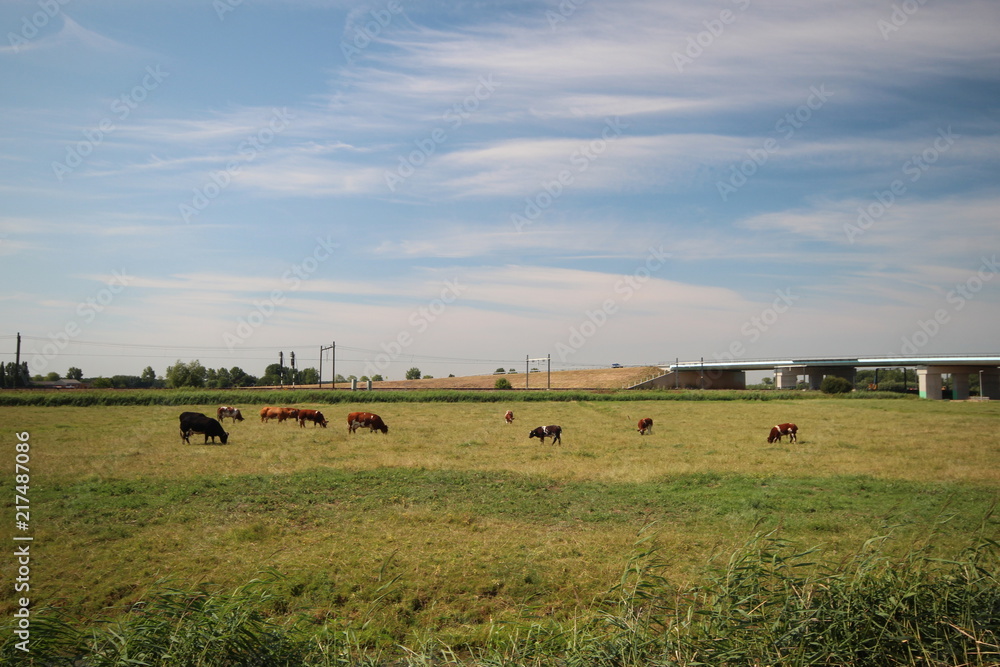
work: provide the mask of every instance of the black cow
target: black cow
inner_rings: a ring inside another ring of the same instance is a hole
[[[553,439],[552,444],[561,443],[561,427],[557,425],[551,425],[547,426],[539,426],[529,432],[529,438],[538,437],[544,445],[544,437],[552,437]]]
[[[204,434],[205,438],[206,445],[210,436],[215,444],[215,438],[219,437],[222,444],[227,444],[228,434],[217,420],[201,413],[191,412],[185,412],[180,414],[180,428],[181,436],[184,442],[190,444],[189,437],[192,433],[197,433]]]

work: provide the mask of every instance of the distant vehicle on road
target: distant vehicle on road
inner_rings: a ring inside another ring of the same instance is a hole
[[[620,364],[618,363],[614,363],[610,366],[613,368],[622,368],[624,367]]]

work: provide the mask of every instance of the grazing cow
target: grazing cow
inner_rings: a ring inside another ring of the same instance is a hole
[[[797,426],[793,423],[782,423],[771,428],[767,441],[769,443],[776,441],[780,442],[783,435],[789,435],[789,442],[797,442]]]
[[[234,422],[239,421],[245,421],[239,409],[231,406],[220,406],[217,410],[217,418],[220,423],[227,417],[231,418]]]
[[[298,416],[298,410],[293,408],[281,407],[265,407],[260,412],[262,422],[267,422],[273,419],[282,422],[288,419],[296,420]]]
[[[514,416],[512,410],[507,410],[504,417],[506,423],[509,424],[514,420]]]
[[[304,423],[308,420],[314,422],[314,427],[318,424],[325,428],[326,428],[328,423],[325,417],[320,411],[312,409],[299,409],[298,414],[299,426],[304,428]]]
[[[557,425],[551,425],[547,426],[540,426],[529,432],[529,438],[538,437],[544,445],[544,439],[548,436],[553,438],[552,443],[553,445],[557,443],[561,444],[561,427]]]
[[[347,420],[349,429],[349,433],[354,433],[358,427],[369,427],[371,432],[378,430],[385,434],[388,432],[388,427],[383,421],[381,417],[375,414],[366,412],[353,412],[348,415]]]
[[[641,418],[638,423],[638,431],[640,435],[644,435],[647,433],[651,433],[653,424],[652,418]]]
[[[180,428],[181,436],[184,442],[190,444],[189,436],[194,433],[199,433],[204,434],[206,445],[210,436],[214,444],[216,436],[220,438],[222,445],[227,444],[228,434],[217,420],[209,417],[201,413],[189,412],[185,412],[180,414]]]

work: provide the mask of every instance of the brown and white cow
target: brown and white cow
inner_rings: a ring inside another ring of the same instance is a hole
[[[641,418],[638,423],[638,431],[640,435],[644,435],[652,432],[653,421],[652,418]]]
[[[217,410],[217,420],[221,423],[227,417],[231,418],[234,422],[239,421],[245,421],[239,409],[231,406],[220,406]]]
[[[317,424],[325,428],[328,423],[322,412],[312,409],[300,409],[298,412],[298,419],[300,427],[304,427],[306,420],[314,422],[314,428]]]
[[[514,420],[514,416],[512,410],[507,410],[504,416],[505,421],[508,425],[509,424]]]
[[[381,417],[375,414],[367,412],[353,412],[348,415],[347,420],[349,429],[349,433],[354,433],[358,427],[368,427],[372,433],[377,430],[385,434],[388,432],[388,427],[383,421]]]
[[[793,423],[781,423],[771,428],[767,441],[768,443],[772,443],[776,441],[780,442],[782,437],[788,434],[790,442],[797,442],[797,426]]]
[[[529,438],[539,437],[543,445],[545,437],[553,437],[552,444],[561,443],[561,426],[555,425],[551,425],[547,426],[539,426],[529,432]]]

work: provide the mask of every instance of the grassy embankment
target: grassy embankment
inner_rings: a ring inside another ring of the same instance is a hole
[[[392,655],[397,644],[425,656],[447,646],[544,662],[616,636],[638,657],[660,650],[666,620],[695,645],[714,631],[735,642],[741,625],[721,621],[736,610],[748,625],[780,601],[790,609],[794,591],[862,591],[877,605],[879,588],[898,599],[916,601],[938,578],[893,581],[893,577],[925,574],[924,555],[951,558],[978,539],[997,539],[997,524],[989,512],[1000,494],[1000,406],[990,404],[820,399],[807,401],[694,402],[578,400],[515,403],[515,425],[503,424],[503,407],[489,403],[395,403],[378,407],[391,432],[348,436],[342,417],[357,404],[316,404],[332,422],[329,429],[249,421],[231,426],[228,446],[181,445],[175,416],[184,409],[212,412],[206,405],[86,408],[3,407],[7,427],[32,433],[33,600],[63,608],[77,628],[102,619],[169,619],[181,600],[189,618],[198,616],[188,595],[159,595],[166,589],[229,591],[267,571],[280,574],[264,588],[240,589],[239,595],[196,598],[206,605],[237,605],[244,621],[262,613],[257,631],[265,634],[301,618],[290,635],[340,656]],[[768,426],[789,419],[801,425],[799,445],[765,443]],[[558,422],[566,429],[562,448],[526,439],[529,427]],[[722,586],[746,585],[743,602],[710,593],[708,563],[723,568]],[[767,531],[816,553],[797,560],[782,544],[762,539],[743,552],[741,544]],[[656,419],[654,435],[640,438],[633,424],[642,415]],[[870,538],[886,535],[879,551],[855,562]],[[846,576],[879,576],[867,589]],[[159,608],[159,614],[135,615],[136,603]],[[6,589],[0,601],[11,612],[15,594]],[[651,536],[635,557],[636,534]],[[705,606],[720,615],[686,615]],[[824,567],[790,567],[818,560]],[[984,588],[999,597],[995,579]]]

